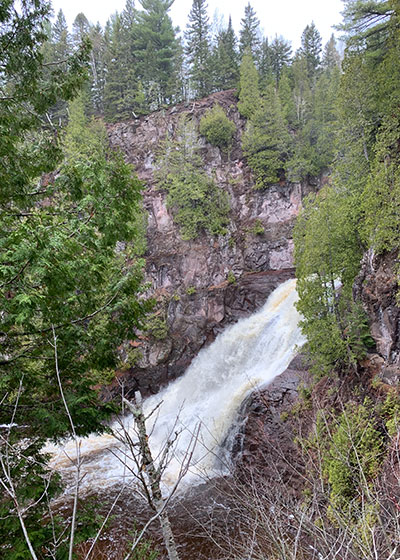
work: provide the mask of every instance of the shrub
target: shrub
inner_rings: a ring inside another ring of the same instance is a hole
[[[228,273],[227,277],[227,281],[229,285],[235,285],[237,282],[236,277],[232,270],[231,269]]]
[[[255,235],[262,235],[265,233],[265,229],[263,225],[261,220],[258,218],[257,218],[254,223],[251,229],[250,230],[251,233]]]
[[[168,327],[165,318],[156,314],[154,314],[147,318],[146,325],[145,324],[146,329],[151,335],[151,336],[157,340],[163,340],[167,338],[168,332]]]
[[[185,114],[181,119],[176,134],[176,140],[166,139],[161,148],[161,152],[157,164],[157,179],[159,186],[167,190],[167,205],[173,209],[174,220],[180,227],[181,235],[184,240],[195,239],[203,230],[213,235],[223,234],[227,232],[226,227],[229,222],[229,199],[227,193],[217,185],[213,179],[206,174],[202,168],[203,163],[199,153],[199,147],[196,129],[192,121]]]
[[[232,139],[236,129],[235,125],[226,115],[223,109],[220,105],[216,105],[211,109],[207,110],[200,121],[200,134],[204,136],[212,145],[217,146],[221,148],[228,147],[232,144]]]
[[[328,479],[330,486],[330,500],[332,505],[339,509],[347,510],[351,500],[358,495],[360,486],[365,486],[378,475],[383,459],[383,438],[378,428],[377,422],[373,415],[372,403],[367,398],[363,404],[356,405],[352,402],[347,403],[346,407],[336,421],[336,425],[333,432],[330,448],[327,454],[323,456],[323,462],[324,472]]]

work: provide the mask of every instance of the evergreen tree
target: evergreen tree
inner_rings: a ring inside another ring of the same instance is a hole
[[[90,113],[100,115],[104,113],[104,91],[107,71],[106,66],[106,42],[103,31],[99,24],[94,26],[90,26],[89,37],[92,47],[90,59],[90,89],[91,109]]]
[[[305,58],[307,67],[307,75],[312,87],[315,85],[315,79],[317,75],[321,60],[320,59],[322,47],[322,41],[321,36],[316,28],[316,27],[313,21],[311,25],[307,25],[302,34],[300,53]]]
[[[302,328],[307,337],[308,349],[313,360],[313,370],[318,377],[330,372],[335,367],[338,371],[347,364],[354,363],[355,357],[350,348],[351,297],[353,281],[357,273],[361,256],[361,249],[356,233],[355,225],[359,215],[351,209],[361,208],[357,198],[340,189],[327,186],[316,196],[311,196],[305,202],[304,209],[296,224],[295,231],[295,254],[297,281],[297,288],[300,298],[298,308],[303,317]],[[341,284],[341,302],[337,299],[336,288],[338,280]]]
[[[313,101],[312,96],[311,85],[308,76],[307,61],[301,54],[297,53],[292,65],[292,71],[294,87],[294,98],[297,126],[301,127],[306,123],[310,116],[312,111],[312,105]]]
[[[285,164],[290,146],[290,138],[287,127],[283,117],[279,97],[273,85],[269,85],[266,91],[265,97],[252,114],[248,123],[243,139],[243,150],[249,165],[254,173],[256,181],[256,188],[265,188],[272,184],[280,181],[284,176]]]
[[[49,65],[47,74],[50,78],[51,72],[50,68],[56,64],[58,68],[68,72],[67,61],[72,52],[72,47],[71,38],[69,34],[66,19],[61,9],[57,15],[56,21],[50,26],[49,37],[43,47],[43,57],[44,63]],[[48,112],[49,118],[56,123],[65,121],[67,114],[67,103],[62,100],[58,100],[55,104]]]
[[[0,443],[2,497],[0,501],[0,553],[4,560],[33,557],[28,548],[36,551],[36,557],[67,558],[65,526],[59,533],[56,518],[45,514],[49,500],[57,490],[56,476],[48,477],[46,471],[47,456],[40,452],[46,439],[67,437],[73,429],[80,435],[102,430],[102,421],[109,416],[114,407],[101,401],[94,387],[117,362],[116,348],[142,313],[142,305],[134,298],[140,282],[138,266],[127,269],[124,254],[116,255],[115,244],[118,239],[134,240],[133,222],[139,197],[140,184],[120,157],[111,153],[106,142],[106,131],[93,124],[91,144],[87,146],[89,124],[81,121],[83,106],[79,110],[79,123],[70,123],[67,138],[73,125],[80,129],[74,139],[82,138],[77,151],[70,150],[66,161],[60,142],[61,135],[55,127],[46,126],[46,114],[60,97],[67,101],[75,95],[85,78],[89,55],[89,43],[84,43],[66,62],[66,67],[44,66],[42,50],[46,37],[44,25],[49,16],[49,5],[36,0],[19,3],[8,2],[8,10],[0,9],[0,51],[2,59],[2,94],[0,106],[0,179],[2,187],[0,191],[0,249],[2,264],[0,268],[2,350],[0,360],[0,424],[10,424]],[[60,385],[73,423],[72,427],[60,393]],[[55,539],[61,548],[55,549]]]
[[[245,8],[245,14],[241,21],[240,37],[239,44],[240,55],[243,56],[247,49],[249,49],[253,57],[254,61],[258,61],[260,53],[261,42],[260,37],[260,23],[252,6],[251,6],[249,2]]]
[[[266,87],[273,78],[272,53],[270,47],[267,36],[262,41],[260,52],[259,63],[258,69],[259,69],[260,78],[262,87]]]
[[[148,104],[154,110],[166,103],[170,102],[175,92],[171,78],[175,72],[175,64],[178,45],[171,19],[168,12],[174,0],[140,0],[143,10],[137,13],[137,22],[132,26],[133,47],[136,58],[137,74],[143,86]]]
[[[278,92],[279,97],[281,104],[282,114],[287,124],[293,126],[296,121],[296,114],[295,107],[294,98],[291,81],[289,75],[289,71],[287,67],[284,67],[281,76],[279,83]]]
[[[86,16],[81,12],[76,16],[72,26],[72,42],[74,46],[79,45],[88,35],[90,31],[90,24]]]
[[[167,191],[167,204],[173,209],[174,219],[180,228],[182,238],[187,240],[197,238],[204,230],[213,235],[226,234],[226,227],[229,223],[229,200],[226,192],[217,185],[214,180],[205,173],[195,124],[187,114],[183,114],[178,124],[175,141],[168,137],[163,143],[157,166],[158,170],[157,175],[159,185]]]
[[[244,54],[241,64],[240,69],[239,97],[238,106],[238,110],[244,117],[249,118],[252,116],[260,104],[260,96],[258,80],[258,73],[254,63],[252,55],[249,49]]]
[[[290,43],[280,36],[281,37],[276,36],[272,42],[270,47],[272,71],[277,85],[278,84],[282,71],[283,67],[289,65],[291,57],[291,48]]]
[[[236,37],[232,25],[231,17],[229,17],[229,21],[227,29],[223,29],[218,32],[216,39],[216,45],[214,55],[214,69],[215,79],[214,81],[215,89],[220,90],[225,90],[237,87],[239,79],[239,75],[238,54],[236,48]]]
[[[339,53],[336,47],[336,41],[334,36],[332,33],[330,40],[325,44],[322,60],[322,66],[324,70],[330,71],[340,67],[341,62]]]
[[[366,329],[360,323],[358,314],[353,312],[352,293],[354,279],[359,271],[361,257],[366,248],[372,248],[375,253],[399,248],[399,202],[398,154],[399,124],[398,114],[399,94],[398,85],[400,76],[398,27],[399,21],[398,2],[346,2],[345,22],[350,23],[351,39],[344,60],[338,102],[339,110],[336,115],[339,120],[337,139],[338,152],[335,162],[332,185],[328,185],[316,196],[305,202],[305,210],[297,221],[295,237],[299,300],[299,308],[304,318],[302,327],[307,336],[309,347],[318,373],[346,370],[350,367],[356,371],[360,345],[356,335]],[[329,114],[325,100],[339,70],[332,55],[324,73],[318,82],[315,92],[316,114],[321,121],[321,111],[332,121],[335,117],[335,111]],[[337,280],[341,282],[340,299],[334,287]],[[382,49],[382,44],[388,48],[385,54]],[[319,109],[319,97],[324,100]],[[324,74],[330,79],[323,83]]]
[[[186,53],[189,65],[189,74],[191,82],[190,88],[196,96],[201,97],[208,95],[211,91],[212,86],[210,62],[211,47],[210,44],[210,32],[209,19],[207,13],[207,5],[206,0],[193,0],[192,7],[189,16],[189,22],[187,25],[185,33],[186,45]]]
[[[137,20],[137,10],[135,6],[135,1],[133,0],[126,0],[125,6],[121,16],[123,20],[123,23],[126,28],[131,29],[136,22]]]
[[[373,60],[381,61],[389,47],[388,43],[392,37],[391,28],[393,24],[397,25],[394,17],[398,12],[398,7],[397,0],[344,0],[343,23],[337,27],[346,33],[347,39],[347,49],[356,51],[360,48],[364,49],[368,48],[367,57]]]
[[[105,36],[107,44],[107,73],[104,91],[104,114],[106,119],[111,122],[130,119],[147,111],[143,87],[137,77],[136,68],[136,61],[132,47],[130,18],[126,18],[124,12],[120,15],[116,14],[107,24]]]
[[[53,61],[59,61],[64,59],[71,54],[71,40],[69,34],[67,23],[63,11],[59,10],[56,20],[52,26],[51,31],[50,42],[52,51]]]

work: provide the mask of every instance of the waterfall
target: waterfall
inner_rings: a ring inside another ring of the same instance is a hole
[[[142,403],[146,414],[157,408],[154,418],[149,420],[150,442],[154,457],[158,455],[163,445],[172,432],[180,431],[163,481],[167,486],[174,484],[182,461],[193,434],[200,423],[200,432],[191,462],[191,467],[184,480],[184,484],[190,484],[224,471],[220,449],[243,401],[250,392],[269,383],[287,367],[296,352],[296,348],[305,342],[298,326],[299,315],[294,306],[297,296],[294,280],[289,280],[278,287],[270,296],[261,310],[231,326],[221,333],[211,345],[200,352],[182,377],[174,381],[158,394],[147,399]],[[125,452],[122,446],[110,433],[99,436],[90,436],[81,440],[81,454],[84,458],[82,487],[94,489],[105,488],[129,478],[129,471],[118,458]],[[64,447],[49,446],[47,450],[53,454],[52,466],[64,474],[68,481],[68,473],[72,474],[74,468],[70,460],[74,455],[74,442],[67,442]],[[132,431],[132,417],[128,415],[123,420],[125,429]],[[114,423],[112,427],[116,432],[120,429],[120,424]]]

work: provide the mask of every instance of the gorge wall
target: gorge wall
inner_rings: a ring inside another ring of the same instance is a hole
[[[211,342],[224,327],[260,307],[274,288],[286,279],[294,276],[292,230],[293,224],[301,206],[302,197],[313,189],[318,188],[318,184],[277,184],[266,190],[255,190],[251,173],[243,157],[240,140],[246,123],[237,110],[237,99],[233,90],[214,94],[201,100],[180,105],[123,123],[112,125],[108,128],[111,145],[122,150],[128,162],[132,163],[139,177],[144,182],[144,206],[148,214],[146,264],[145,277],[150,286],[147,293],[157,299],[155,315],[168,329],[168,336],[153,336],[148,332],[142,333],[126,356],[128,371],[123,372],[128,391],[139,389],[145,393],[153,393],[170,380],[182,374],[202,346]],[[237,125],[234,141],[229,153],[211,145],[199,135],[201,154],[206,172],[215,178],[217,185],[228,193],[230,201],[230,224],[226,235],[213,236],[203,233],[193,241],[182,241],[178,227],[173,220],[173,210],[166,206],[166,193],[158,188],[154,177],[155,163],[160,143],[168,135],[174,136],[180,117],[186,112],[197,124],[206,110],[217,103],[223,107],[227,115]]]

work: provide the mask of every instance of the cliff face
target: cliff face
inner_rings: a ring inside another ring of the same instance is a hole
[[[146,280],[152,285],[148,293],[158,300],[158,318],[166,323],[169,335],[160,340],[145,334],[140,341],[140,358],[126,376],[132,390],[140,389],[145,392],[154,392],[163,384],[183,373],[193,357],[203,345],[209,343],[227,325],[252,312],[263,304],[271,291],[283,281],[294,275],[292,231],[293,224],[301,206],[302,196],[318,185],[280,184],[263,191],[255,190],[251,174],[243,158],[240,141],[246,123],[237,110],[237,101],[233,91],[215,94],[194,103],[184,104],[125,123],[109,126],[109,135],[112,146],[121,148],[128,161],[133,164],[139,177],[144,183],[144,205],[148,213],[146,268]],[[231,208],[229,232],[224,236],[211,236],[204,233],[193,241],[183,241],[173,218],[173,210],[166,207],[166,193],[158,189],[154,179],[155,161],[160,142],[169,134],[174,135],[181,115],[188,112],[197,123],[206,110],[216,103],[220,104],[238,128],[229,155],[200,138],[201,152],[206,172],[215,177],[218,186],[229,194]]]
[[[378,355],[373,357],[374,365],[381,380],[388,385],[396,386],[400,381],[400,308],[398,304],[398,255],[396,251],[376,256],[371,249],[365,255],[361,264],[361,269],[354,286],[354,298],[360,300],[369,318],[371,334],[375,341]]]

